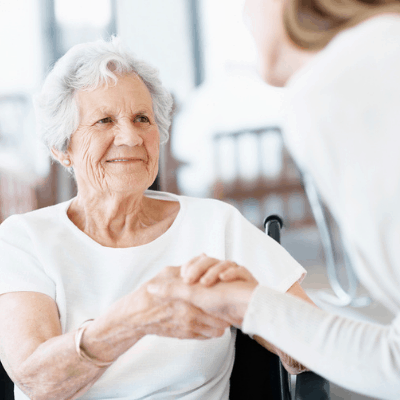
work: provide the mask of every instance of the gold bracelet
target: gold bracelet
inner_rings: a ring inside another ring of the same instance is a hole
[[[75,348],[80,360],[89,362],[94,365],[101,368],[101,367],[105,367],[111,365],[115,361],[107,362],[97,360],[91,357],[87,354],[84,351],[81,347],[81,342],[83,334],[88,324],[89,323],[93,321],[93,319],[89,319],[82,323],[75,333]]]

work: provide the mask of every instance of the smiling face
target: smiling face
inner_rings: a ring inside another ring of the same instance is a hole
[[[116,85],[103,86],[91,91],[78,91],[76,97],[80,112],[80,125],[71,138],[68,150],[68,155],[74,169],[78,187],[81,194],[85,191],[94,192],[120,192],[137,193],[144,192],[155,180],[158,170],[159,146],[159,131],[155,120],[150,93],[141,79],[133,74],[120,76]]]

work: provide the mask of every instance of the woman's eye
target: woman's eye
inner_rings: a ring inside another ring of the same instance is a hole
[[[145,123],[149,123],[150,121],[150,120],[147,116],[143,115],[140,115],[136,117],[134,121],[135,122]]]
[[[112,121],[113,120],[109,117],[105,117],[107,118],[104,118],[100,120],[96,123],[101,124],[111,123]]]

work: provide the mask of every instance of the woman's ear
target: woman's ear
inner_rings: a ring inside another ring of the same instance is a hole
[[[58,160],[61,164],[68,168],[72,166],[72,164],[68,154],[66,153],[64,153],[52,147],[51,152],[54,158]]]

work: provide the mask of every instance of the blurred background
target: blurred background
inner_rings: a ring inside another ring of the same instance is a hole
[[[158,68],[162,81],[174,96],[175,108],[169,143],[161,149],[160,172],[152,188],[184,195],[216,198],[234,205],[254,224],[261,228],[265,216],[277,213],[284,218],[282,245],[309,271],[303,285],[312,299],[321,307],[345,315],[386,324],[393,318],[388,311],[365,296],[365,291],[357,281],[348,262],[336,225],[322,205],[325,224],[316,225],[300,174],[283,145],[281,138],[282,104],[285,94],[284,89],[273,88],[262,82],[257,75],[257,57],[254,44],[242,21],[243,0],[0,0],[0,52],[2,56],[0,79],[0,222],[12,214],[25,212],[67,200],[76,195],[76,187],[72,177],[52,161],[36,137],[32,97],[40,88],[46,74],[59,57],[75,44],[118,35],[135,54]],[[333,385],[332,399],[367,399]]]

